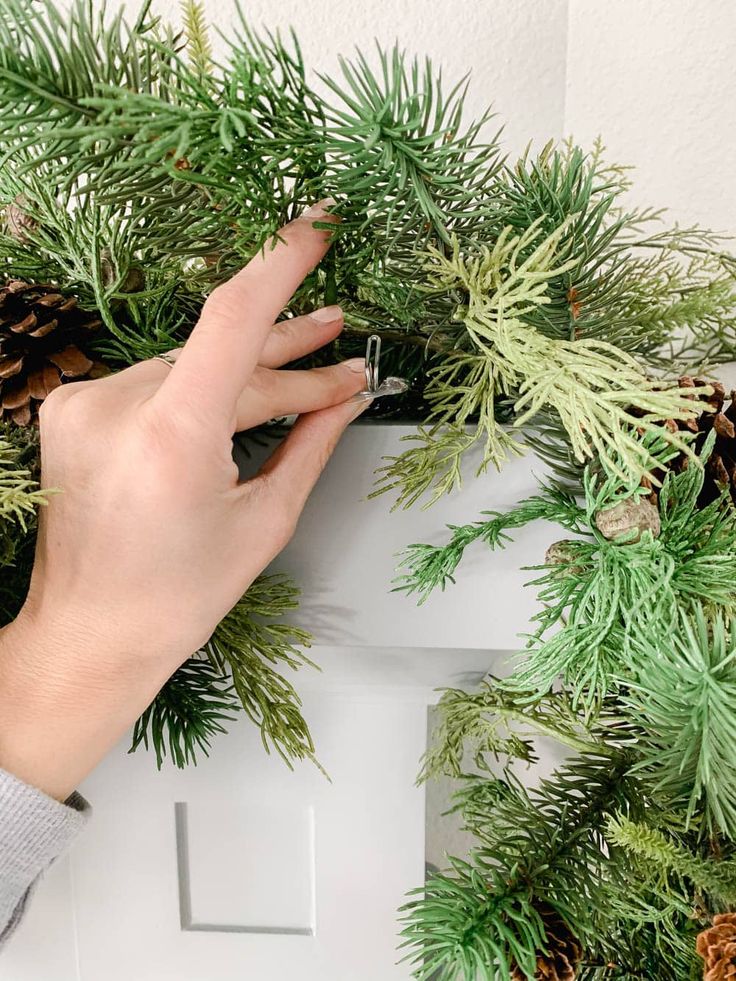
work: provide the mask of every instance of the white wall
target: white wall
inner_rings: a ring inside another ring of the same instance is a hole
[[[671,208],[672,216],[686,225],[695,223],[736,234],[736,195],[733,190],[736,153],[736,4],[733,0],[570,0],[564,130],[585,144],[601,134],[614,160],[636,165],[634,196],[638,203]]]
[[[242,6],[253,26],[265,25],[272,29],[293,27],[298,34],[307,64],[324,73],[335,72],[339,55],[349,56],[357,45],[367,53],[375,38],[385,47],[398,40],[401,45],[423,57],[427,55],[445,68],[447,81],[455,82],[472,70],[473,78],[467,109],[476,117],[492,102],[501,119],[507,123],[507,146],[520,152],[532,137],[543,142],[562,133],[567,0],[368,0],[243,0]],[[226,34],[232,15],[232,0],[203,0],[211,20]],[[157,9],[176,17],[178,0],[158,0]]]
[[[335,71],[338,53],[349,54],[356,44],[367,51],[374,37],[387,45],[394,40],[444,66],[448,81],[472,71],[473,78],[467,107],[475,114],[491,101],[506,127],[506,147],[515,154],[533,139],[538,146],[550,138],[571,135],[585,146],[601,135],[613,161],[635,165],[633,198],[637,203],[670,208],[672,219],[736,233],[736,196],[733,192],[736,144],[736,2],[727,0],[406,0],[243,0],[251,23],[298,30],[308,64],[324,72]],[[204,0],[211,19],[226,33],[232,17],[231,0]],[[176,15],[175,0],[159,0],[159,9]]]

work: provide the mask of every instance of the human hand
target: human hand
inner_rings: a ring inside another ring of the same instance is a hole
[[[312,225],[330,219],[320,205],[281,230],[280,239],[207,298],[200,320],[172,367],[154,358],[106,378],[61,386],[48,397],[40,412],[43,487],[61,489],[41,511],[35,564],[28,598],[17,620],[0,633],[0,765],[57,797],[65,797],[145,707],[175,668],[207,640],[216,625],[290,538],[305,501],[346,425],[366,406],[346,401],[364,386],[363,360],[306,371],[278,371],[278,367],[331,341],[343,327],[338,307],[273,325],[304,276],[319,262],[329,245],[329,233]],[[301,415],[287,438],[253,479],[240,484],[232,453],[232,434],[284,414]]]

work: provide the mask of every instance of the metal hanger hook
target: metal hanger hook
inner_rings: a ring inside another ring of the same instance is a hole
[[[373,334],[368,337],[366,348],[365,363],[366,387],[368,392],[374,392],[378,390],[379,386],[379,373],[381,349],[381,338],[378,334]]]

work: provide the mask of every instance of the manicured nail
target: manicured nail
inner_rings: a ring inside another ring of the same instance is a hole
[[[339,305],[331,305],[314,310],[309,315],[311,319],[321,324],[333,323],[341,318],[342,311]]]
[[[328,197],[310,206],[303,212],[301,217],[306,218],[315,218],[327,216],[329,213],[327,209],[334,207],[336,205],[336,201],[332,198]]]
[[[358,373],[365,373],[365,358],[353,358],[342,362],[343,365],[353,372]]]

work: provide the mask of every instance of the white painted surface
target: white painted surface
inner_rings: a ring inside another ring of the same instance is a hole
[[[279,760],[265,756],[254,728],[245,724],[217,743],[209,761],[195,769],[157,773],[148,756],[128,757],[121,745],[81,789],[95,804],[94,820],[69,857],[50,872],[40,886],[27,920],[0,960],[1,981],[280,981],[292,978],[307,981],[405,981],[410,975],[405,965],[396,965],[396,910],[407,892],[422,880],[424,865],[424,797],[414,785],[417,763],[425,741],[426,709],[423,698],[379,700],[366,696],[310,695],[304,706],[332,783],[309,764],[290,774]],[[200,929],[181,930],[174,813],[177,801],[190,803],[189,841],[193,918]],[[307,926],[306,935],[283,933],[283,929]],[[248,925],[253,932],[214,929]]]
[[[736,195],[732,192],[736,155],[736,4],[729,0],[570,0],[564,130],[585,145],[601,134],[613,160],[634,165],[632,199],[639,204],[670,208],[672,218],[684,225],[698,224],[736,234]]]
[[[543,563],[546,546],[562,536],[558,527],[540,522],[514,533],[515,544],[494,556],[483,543],[472,546],[460,568],[456,585],[435,593],[420,608],[415,597],[392,591],[399,551],[416,542],[444,543],[449,535],[446,526],[480,519],[482,510],[508,510],[523,497],[537,493],[535,474],[542,476],[547,471],[535,457],[516,458],[499,474],[493,470],[476,479],[477,455],[469,454],[463,466],[464,486],[425,511],[421,507],[390,513],[391,496],[367,499],[375,485],[374,473],[384,456],[397,455],[407,447],[400,439],[415,430],[402,425],[353,425],[345,435],[326,470],[318,491],[309,501],[292,542],[274,564],[274,568],[290,572],[303,589],[298,621],[308,626],[319,644],[401,647],[511,649],[518,645],[518,634],[527,630],[536,606],[534,590],[523,587],[532,576],[521,567]]]

